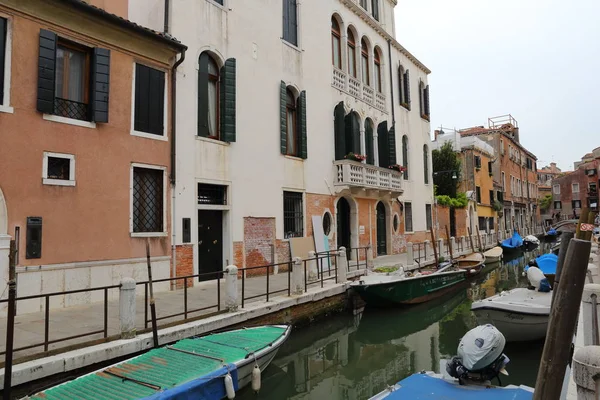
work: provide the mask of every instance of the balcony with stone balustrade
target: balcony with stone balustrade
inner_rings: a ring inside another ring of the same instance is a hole
[[[385,168],[350,160],[339,160],[334,162],[334,171],[335,177],[334,186],[337,193],[347,190],[356,195],[361,192],[379,197],[389,196],[391,198],[397,197],[403,193],[403,180],[402,173],[388,168]]]

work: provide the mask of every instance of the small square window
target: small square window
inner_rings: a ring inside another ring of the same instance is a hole
[[[164,169],[151,168],[133,167],[132,208],[133,213],[132,218],[132,233],[151,234],[164,233]]]
[[[554,204],[554,209],[562,209],[562,206],[560,201],[555,201]]]
[[[573,183],[572,186],[572,193],[579,193],[579,184],[577,183]]]
[[[560,194],[560,185],[553,185],[553,194]]]
[[[42,173],[43,184],[47,185],[70,186],[75,186],[75,160],[74,156],[75,155],[45,152],[43,160],[43,175]]]

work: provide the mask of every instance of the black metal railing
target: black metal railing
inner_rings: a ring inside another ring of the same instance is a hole
[[[326,281],[334,280],[338,284],[338,268],[337,270],[338,262],[338,251],[334,250],[327,251],[318,253],[317,252],[314,258],[309,258],[303,261],[304,283],[304,292],[306,293],[311,285],[319,284],[322,289]],[[317,276],[315,280],[310,280],[309,262],[310,263],[314,261],[317,269]]]
[[[215,312],[221,312],[221,281],[223,278],[223,271],[216,272],[202,273],[198,274],[153,280],[153,285],[159,283],[168,282],[171,284],[183,281],[183,304],[182,311],[171,314],[163,315],[156,318],[156,322],[183,316],[183,320],[172,321],[179,323],[185,322],[190,318],[190,314],[197,314],[203,311],[214,309]],[[212,279],[216,284],[216,303],[212,303],[203,307],[190,309],[188,291],[188,282],[192,282],[195,280],[210,280],[202,284],[209,285]],[[148,329],[152,321],[149,317],[150,312],[149,281],[137,282],[136,285],[144,285],[144,329]],[[196,319],[201,316],[197,315],[191,319]]]
[[[103,339],[108,339],[108,290],[113,289],[118,289],[122,285],[113,285],[108,286],[58,292],[20,297],[15,298],[17,306],[20,301],[44,299],[44,341],[35,343],[20,347],[15,347],[12,352],[27,350],[39,347],[43,347],[44,353],[49,351],[50,345],[90,336],[102,334]],[[50,300],[52,297],[69,295],[92,292],[103,291],[103,328],[84,333],[55,339],[51,339],[50,334]],[[8,303],[8,299],[1,299],[0,304]],[[0,356],[5,355],[7,351],[1,351]]]
[[[282,293],[287,291],[287,295],[291,296],[291,285],[292,261],[272,264],[261,266],[247,267],[238,269],[238,273],[241,273],[242,282],[241,299],[241,307],[244,308],[246,300],[250,300],[262,297],[265,297],[267,302],[268,302],[271,296],[275,294]],[[257,271],[255,278],[258,278],[261,272],[260,270],[266,270],[265,278],[266,290],[265,292],[250,296],[246,296],[246,280],[251,278],[246,278],[247,271]],[[282,289],[272,290],[271,285],[271,280],[270,276],[274,274],[275,268],[280,266],[287,266],[287,287]]]
[[[54,113],[55,115],[73,119],[82,120],[89,120],[88,104],[71,100],[56,97],[54,100]]]
[[[419,263],[426,260],[427,258],[427,247],[425,242],[421,242],[417,243],[412,243],[413,249],[413,259]]]
[[[368,264],[368,251],[370,250],[370,246],[365,246],[363,247],[352,248],[350,252],[354,252],[355,256],[355,260],[348,260],[348,271],[350,272],[355,265],[357,271],[361,269],[361,267],[367,268]],[[364,250],[364,257],[361,261],[360,255]]]

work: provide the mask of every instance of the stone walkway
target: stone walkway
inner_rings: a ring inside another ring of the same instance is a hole
[[[104,302],[50,310],[49,337],[50,341],[96,331],[104,331]],[[14,348],[20,348],[44,342],[45,328],[45,312],[40,312],[15,316],[15,335]],[[187,314],[190,319],[217,311],[217,286],[216,281],[201,282],[192,288],[188,288],[188,312],[196,309],[214,306],[206,310]],[[184,312],[184,290],[178,290],[155,293],[155,302],[158,319],[170,315]],[[266,286],[266,276],[247,278],[245,282],[245,298],[262,295],[254,299],[246,300],[246,304],[265,300]],[[108,301],[108,336],[120,333],[118,289],[110,289],[115,291],[114,296],[108,296],[117,299]],[[269,276],[269,292],[284,290],[280,293],[271,295],[269,297],[287,296],[288,276],[287,272]],[[138,331],[144,329],[144,285],[137,285],[136,326]],[[102,338],[104,333],[92,335],[51,344],[49,350],[55,349]],[[0,352],[5,351],[7,324],[7,318],[0,318]],[[30,349],[18,351],[14,354],[15,358],[43,352],[43,345]],[[158,320],[159,327],[168,323],[184,320],[184,315]],[[221,279],[221,310],[224,306],[225,290],[225,280]],[[242,280],[238,279],[239,302],[241,305]],[[147,317],[150,319],[150,310]]]

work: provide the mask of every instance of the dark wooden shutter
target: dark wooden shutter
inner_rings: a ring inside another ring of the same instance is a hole
[[[150,94],[149,103],[149,128],[148,132],[157,135],[164,135],[164,115],[165,111],[164,107],[165,87],[165,72],[150,68],[149,67],[150,71],[149,94]]]
[[[344,156],[351,152],[355,154],[360,154],[360,128],[357,116],[356,116],[355,112],[352,112],[345,117],[345,143]]]
[[[406,101],[408,105],[408,109],[411,110],[411,105],[410,86],[410,78],[409,71],[408,69],[405,73],[405,101]]]
[[[220,98],[220,111],[221,139],[226,142],[236,142],[236,59],[230,57],[221,69]]]
[[[99,48],[94,48],[94,54],[92,74],[92,103],[93,121],[100,123],[107,123],[109,118],[109,93],[110,71],[110,50]]]
[[[300,157],[307,160],[307,122],[306,99],[306,91],[301,91],[298,101],[298,112],[299,110],[298,119],[298,132],[300,136]]]
[[[208,73],[209,57],[208,53],[202,53],[199,58],[198,85],[198,130],[197,134],[200,136],[207,137],[209,136],[208,101],[208,89],[209,75]]]
[[[134,130],[142,132],[149,132],[149,85],[150,77],[149,79],[150,72],[148,68],[140,64],[136,64],[135,81],[135,98],[134,121]]]
[[[392,165],[397,164],[396,159],[396,148],[395,131],[395,127],[393,127],[389,130],[388,137],[388,166]],[[385,123],[385,127],[387,130],[387,122],[383,122]]]
[[[345,115],[344,103],[340,101],[334,110],[334,126],[335,160],[343,160],[345,155],[346,155],[345,150],[346,146],[345,139],[345,122],[344,113]]]
[[[0,104],[3,104],[4,96],[4,90],[5,60],[6,44],[7,24],[7,20],[4,18],[0,18]]]
[[[374,165],[374,146],[373,139],[374,141],[373,132],[373,127],[372,123],[368,122],[365,127],[365,141],[366,155],[367,157],[366,162],[371,165]]]
[[[402,165],[406,168],[404,172],[404,179],[408,179],[408,138],[406,135],[402,137]]]
[[[428,149],[426,145],[424,145],[423,148],[423,155],[424,175],[424,183],[427,184],[429,183],[428,158]]]
[[[375,20],[379,21],[379,1],[377,0],[372,0],[372,14]]]
[[[420,116],[422,116],[425,114],[424,103],[424,87],[422,82],[420,80],[419,83],[419,108]]]
[[[56,52],[57,37],[55,33],[41,28],[39,38],[38,80],[37,103],[37,110],[44,113],[50,114],[54,113],[55,82]]]
[[[387,120],[378,125],[377,131],[378,133],[378,148],[379,162],[379,166],[385,168],[389,167],[390,163],[389,138],[389,134],[387,128]]]
[[[297,46],[298,44],[297,10],[297,0],[289,0],[289,26],[288,31],[289,29],[289,42]]]
[[[429,91],[429,86],[428,84],[425,88],[424,93],[424,100],[425,114],[428,116],[430,116],[430,110]]]
[[[282,0],[282,10],[283,30],[282,34],[285,41],[289,40],[289,0]]]
[[[286,107],[287,99],[286,91],[287,87],[284,81],[281,81],[280,86],[280,148],[281,154],[287,154],[287,111]]]

